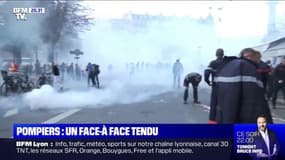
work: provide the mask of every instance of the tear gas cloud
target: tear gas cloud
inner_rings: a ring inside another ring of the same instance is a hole
[[[27,0],[19,3],[18,1],[3,1],[0,5],[0,29],[1,33],[0,42],[0,48],[1,54],[6,57],[1,56],[0,60],[4,58],[13,58],[14,51],[10,50],[4,49],[7,45],[14,47],[14,48],[19,47],[22,57],[31,57],[34,61],[36,58],[35,53],[37,52],[38,57],[43,64],[48,62],[49,44],[44,40],[43,33],[47,31],[47,26],[43,26],[43,22],[47,21],[49,17],[53,11],[51,8],[56,5],[55,1],[32,1]],[[58,58],[62,58],[69,54],[69,50],[76,48],[80,48],[80,41],[71,37],[68,35],[63,35],[59,40],[54,52],[58,54]],[[17,20],[16,16],[13,12],[13,8],[30,8],[33,7],[38,7],[45,8],[45,14],[39,13],[33,14],[29,13],[25,15],[27,20],[22,21]],[[72,58],[68,58],[68,60],[72,60]]]
[[[96,21],[96,25],[92,31],[84,35],[82,45],[83,43],[83,49],[85,53],[80,61],[83,62],[93,61],[104,66],[111,64],[120,70],[124,69],[126,63],[134,62],[135,63],[140,62],[156,64],[160,62],[173,64],[177,58],[179,59],[187,69],[184,71],[191,72],[201,72],[200,65],[208,63],[209,59],[214,58],[213,53],[217,46],[216,42],[217,38],[215,34],[213,26],[204,26],[193,20],[185,19],[172,18],[172,20],[154,20],[142,26],[132,28],[131,24],[128,22],[124,22],[125,29],[118,29],[119,27],[110,20],[101,20]],[[197,27],[202,31],[197,34]],[[206,45],[205,38],[208,40]],[[148,75],[144,75],[147,77],[152,77]]]
[[[3,49],[5,46],[10,45],[16,47],[18,46],[21,47],[21,53],[23,57],[28,55],[33,57],[34,47],[38,46],[38,47],[42,45],[39,36],[40,31],[44,28],[40,25],[45,16],[44,14],[26,14],[27,21],[18,21],[15,14],[13,14],[13,8],[28,8],[34,6],[38,6],[36,1],[24,1],[20,3],[16,1],[7,2],[4,1],[0,6],[0,16],[1,14],[3,24],[0,26],[1,34],[0,49],[3,55],[0,58],[12,58],[13,54],[11,51]]]
[[[63,93],[57,93],[51,88],[45,87],[27,94],[24,99],[32,109],[43,108],[80,107],[93,107],[121,103],[130,103],[143,101],[148,99],[152,96],[167,92],[173,90],[172,85],[172,65],[178,57],[184,66],[184,72],[181,78],[181,83],[185,74],[192,72],[198,72],[203,75],[203,71],[210,60],[214,57],[214,53],[217,45],[217,38],[212,26],[204,26],[194,21],[175,18],[171,20],[159,20],[150,23],[140,30],[132,32],[128,30],[121,30],[116,28],[111,21],[98,21],[91,31],[82,36],[82,41],[84,54],[79,61],[84,70],[88,62],[99,64],[101,69],[100,78],[103,88],[99,90],[95,89],[86,89],[86,80],[81,81],[78,85],[72,82],[70,86],[74,87],[79,86],[84,89],[80,91],[72,89]],[[130,63],[136,66],[137,62],[151,63],[153,67],[147,68],[134,69],[134,75],[130,75],[131,70]],[[164,63],[169,65],[163,68],[154,67],[159,63]],[[112,70],[106,69],[109,64],[113,66]],[[200,28],[201,32],[197,32],[197,28]],[[129,64],[128,69],[125,64]],[[181,89],[177,92],[183,92]],[[205,87],[202,82],[201,86]]]
[[[186,74],[192,72],[198,72],[203,75],[203,71],[211,60],[215,58],[215,50],[223,44],[227,55],[236,55],[244,47],[251,47],[247,44],[253,44],[261,40],[257,38],[244,40],[238,38],[227,42],[216,34],[215,30],[214,23],[210,18],[202,20],[185,18],[169,17],[158,16],[155,20],[137,21],[142,23],[136,26],[128,20],[123,19],[115,20],[109,19],[95,20],[95,24],[90,31],[81,34],[80,38],[84,55],[80,56],[79,63],[83,71],[88,62],[99,64],[101,72],[99,76],[102,89],[95,89],[87,88],[87,80],[86,76],[81,82],[75,82],[71,80],[65,82],[64,87],[69,89],[67,92],[59,93],[49,86],[44,86],[40,89],[36,89],[31,92],[24,95],[22,101],[32,109],[45,108],[93,107],[121,103],[130,103],[143,101],[149,99],[151,96],[170,91],[173,91],[172,84],[172,66],[176,59],[180,59],[184,67],[184,72],[181,78],[181,83]],[[136,64],[138,62],[148,64],[153,67],[136,69],[134,74],[130,75],[131,70],[130,63]],[[57,63],[74,61],[72,56],[62,56]],[[114,68],[111,70],[106,69],[111,63]],[[161,68],[156,66],[160,63],[166,66]],[[200,85],[204,87],[204,82]],[[183,92],[181,89],[177,92]],[[220,40],[221,44],[217,44]]]
[[[44,86],[40,89],[37,89],[29,93],[24,96],[24,101],[29,105],[31,109],[46,108],[62,108],[85,107],[91,107],[106,106],[112,104],[116,104],[120,103],[124,104],[138,102],[145,100],[149,97],[147,96],[155,95],[159,93],[155,89],[149,88],[146,90],[143,88],[137,88],[136,90],[132,90],[130,87],[124,88],[125,86],[119,82],[113,82],[108,88],[102,90],[97,90],[91,89],[83,91],[70,91],[59,93],[49,86]],[[144,93],[137,91],[139,90],[144,92]]]

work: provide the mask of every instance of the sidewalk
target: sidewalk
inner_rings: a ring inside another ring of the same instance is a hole
[[[285,122],[285,103],[282,93],[280,96],[280,93],[276,101],[276,107],[274,110],[271,102],[270,100],[269,103],[272,114],[272,118],[273,116],[274,123],[284,124]]]
[[[283,98],[278,98],[276,102],[276,108],[280,108],[285,109],[285,102]]]
[[[280,92],[279,92],[276,102],[276,107],[279,108],[285,109],[285,101],[282,93]]]

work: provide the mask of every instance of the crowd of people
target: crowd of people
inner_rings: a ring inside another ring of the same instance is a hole
[[[276,107],[276,101],[279,89],[282,89],[284,94],[284,101],[285,99],[285,56],[282,60],[281,63],[274,68],[268,63],[262,61],[260,52],[251,48],[245,48],[240,53],[239,57],[230,57],[224,56],[224,52],[222,49],[218,49],[216,53],[217,59],[210,63],[204,74],[205,81],[212,89],[209,120],[212,122],[223,123],[255,123],[257,117],[261,115],[265,116],[269,123],[273,122],[269,104],[268,102],[271,102],[274,110]],[[212,79],[209,78],[211,74]]]
[[[39,60],[36,60],[35,64],[31,68],[31,65],[22,65],[22,66],[14,62],[12,62],[9,66],[7,70],[10,74],[19,74],[17,73],[25,74],[30,76],[32,75],[40,78],[49,74],[53,77],[53,83],[52,85],[56,88],[60,90],[63,88],[63,81],[64,83],[66,77],[68,77],[68,79],[76,80],[81,81],[79,80],[84,80],[86,77],[88,80],[88,86],[90,81],[92,82],[92,86],[99,88],[99,74],[100,72],[99,65],[89,63],[86,68],[87,69],[84,69],[77,64],[72,63],[68,64],[63,62],[59,65],[53,62],[51,63],[45,64],[41,64]],[[29,70],[26,69],[29,68]]]
[[[93,64],[90,62],[89,62],[86,67],[86,71],[88,72],[88,86],[90,86],[90,81],[92,82],[92,86],[98,88],[100,87],[99,78],[100,68],[99,70],[99,65],[95,64]]]
[[[58,67],[61,74],[60,75],[61,80],[63,81],[65,77],[65,76],[69,76],[71,79],[76,80],[81,80],[81,78],[85,76],[84,70],[78,64],[70,63],[69,65],[66,63],[62,62],[61,64],[57,64]],[[38,75],[39,75],[43,73],[50,73],[52,68],[51,64],[45,64],[41,65],[39,61],[40,60],[36,60],[35,67],[35,74]]]
[[[216,59],[210,62],[207,69],[204,72],[204,80],[211,88],[211,97],[209,119],[209,123],[254,123],[257,116],[264,115],[267,119],[269,123],[273,122],[269,104],[270,102],[275,110],[276,108],[276,102],[280,89],[283,93],[284,99],[285,101],[285,56],[282,60],[280,64],[273,68],[269,61],[265,62],[262,61],[260,52],[251,48],[246,48],[241,51],[239,56],[224,56],[224,50],[220,48],[216,50]],[[59,66],[54,63],[41,65],[38,59],[33,69],[30,67],[24,71],[29,74],[35,73],[35,75],[40,75],[44,73],[51,72],[55,78],[55,83],[64,81],[66,75],[75,80],[81,80],[84,76],[87,80],[88,86],[92,86],[98,88],[100,87],[99,76],[100,72],[99,65],[94,63],[89,62],[84,70],[77,64],[70,63],[69,65],[63,62]],[[193,97],[194,103],[199,104],[200,102],[198,96],[198,86],[202,79],[202,75],[196,72],[186,73],[182,84],[185,86],[183,100],[186,105],[188,102],[189,86],[191,82],[193,90]],[[153,64],[141,62],[135,63],[128,63],[126,67],[129,74],[132,75],[139,71],[151,69],[161,69],[168,70],[172,66],[168,63],[161,63]],[[178,58],[172,67],[173,79],[173,87],[181,88],[181,78],[185,72],[182,64]],[[18,64],[12,63],[9,68],[9,72],[16,72],[21,68]],[[107,70],[112,70],[113,66],[109,65]],[[60,89],[62,86],[58,85]]]
[[[269,123],[273,123],[271,112],[269,105],[271,103],[273,109],[276,109],[276,100],[278,96],[278,92],[282,90],[285,102],[285,56],[280,63],[274,69],[268,60],[268,62],[264,62],[260,59],[262,54],[258,51],[251,48],[246,48],[241,51],[239,57],[233,56],[224,56],[224,50],[220,48],[216,50],[216,59],[210,62],[204,73],[204,80],[211,88],[211,97],[209,117],[209,123],[255,123],[257,117],[263,115]],[[185,88],[183,99],[185,104],[187,104],[189,91],[189,84],[191,83],[193,90],[193,97],[194,103],[199,104],[198,95],[198,87],[203,76],[198,73],[192,72],[186,74],[183,84]],[[180,88],[180,79],[183,74],[183,66],[178,58],[172,67],[173,75],[173,86]]]
[[[136,62],[129,62],[131,63],[126,63],[126,69],[130,76],[131,75],[135,75],[136,73],[140,73],[142,71],[152,71],[157,70],[155,71],[165,70],[169,70],[171,68],[171,64],[169,63],[158,62],[156,63],[144,62],[140,62],[134,63]]]

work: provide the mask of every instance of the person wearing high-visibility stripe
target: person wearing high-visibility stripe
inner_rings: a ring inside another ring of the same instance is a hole
[[[267,85],[270,74],[272,71],[272,69],[268,64],[261,60],[261,54],[258,50],[257,52],[257,55],[259,60],[257,72],[260,73],[262,82],[263,82],[264,89],[264,93],[267,97],[267,93],[266,95],[268,88],[267,90]]]
[[[220,48],[216,50],[216,56],[217,58],[215,60],[211,61],[208,67],[208,68],[205,69],[204,74],[204,79],[207,84],[212,87],[211,94],[210,110],[209,119],[209,123],[216,123],[215,118],[216,120],[216,107],[215,109],[216,103],[216,98],[212,97],[217,95],[216,92],[216,86],[214,82],[213,81],[216,74],[220,69],[223,63],[224,55],[224,50],[221,48]],[[211,75],[211,79],[210,81],[210,77]]]
[[[276,109],[276,103],[277,97],[279,90],[282,90],[283,94],[284,102],[285,100],[285,58],[284,56],[280,64],[276,66],[276,69],[275,67],[273,75],[274,79],[274,83],[273,87],[274,89],[273,90],[272,101],[273,109]]]
[[[255,123],[257,117],[261,114],[266,116],[268,123],[273,123],[271,114],[268,103],[265,99],[263,85],[260,74],[257,72],[258,62],[258,54],[254,49],[250,48],[244,48],[240,54],[240,58],[235,57],[229,58],[225,57],[223,66],[214,79],[217,86],[217,100],[216,109],[217,107],[216,119],[218,123],[228,124],[239,123]]]
[[[270,60],[266,62],[269,66],[271,68],[271,72],[268,73],[267,82],[266,94],[267,100],[271,100],[272,98],[274,83],[273,71],[274,69],[272,65]]]

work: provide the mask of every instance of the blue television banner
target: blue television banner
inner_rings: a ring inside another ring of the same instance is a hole
[[[250,124],[244,125],[235,125],[234,130],[234,147],[233,147],[236,159],[267,159],[265,158],[274,160],[285,159],[285,136],[284,138],[285,132],[285,126],[284,124],[280,124],[268,125],[266,133],[267,133],[267,136],[266,135],[261,133],[256,124]],[[264,139],[267,139],[265,137],[268,137],[268,146],[267,143]]]
[[[24,160],[43,159],[51,159],[55,160],[68,159],[76,159],[80,160],[89,159],[134,159],[179,160],[192,159],[199,160],[210,159],[214,157],[220,160],[226,160],[233,159],[232,154],[233,138],[233,125],[219,125],[197,124],[15,124],[13,130],[14,138],[0,143],[0,153],[11,152],[11,156],[5,159],[20,159]]]
[[[14,139],[2,140],[0,146],[0,153],[12,152],[13,157],[8,157],[11,159],[32,159],[39,156],[43,159],[53,159],[72,158],[76,155],[79,160],[88,158],[101,159],[126,159],[124,158],[135,159],[139,158],[146,159],[156,159],[160,160],[173,159],[179,160],[190,159],[200,160],[216,158],[222,160],[239,160],[265,158],[273,160],[285,159],[285,154],[284,150],[285,146],[285,125],[278,124],[265,126],[264,133],[260,132],[261,128],[256,124],[227,125],[189,124],[15,124],[13,130]]]
[[[193,125],[183,124],[14,124],[13,134],[15,139],[24,138],[30,139],[33,138],[98,138],[231,138],[233,135],[233,125],[215,125],[197,124]]]

